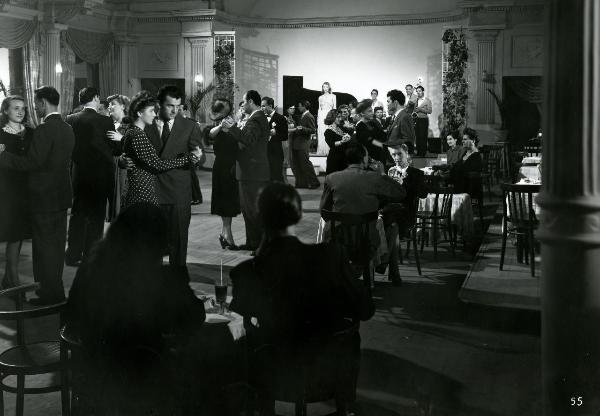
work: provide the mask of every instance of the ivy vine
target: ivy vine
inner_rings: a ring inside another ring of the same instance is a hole
[[[443,33],[442,41],[448,45],[445,59],[449,63],[442,87],[443,97],[443,107],[444,129],[446,134],[459,130],[466,123],[466,104],[468,97],[468,84],[465,78],[465,74],[468,58],[468,49],[465,35],[461,29],[448,29]]]

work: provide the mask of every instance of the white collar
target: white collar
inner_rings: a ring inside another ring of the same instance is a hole
[[[303,116],[307,113],[309,113],[309,110],[307,110],[301,115]]]
[[[248,116],[251,117],[256,113],[256,112],[261,111],[263,110],[259,108],[255,110]]]
[[[270,116],[267,116],[272,118],[275,113],[275,110],[274,110],[268,115]]]
[[[60,114],[59,112],[52,112],[44,116],[44,119],[43,117],[42,122],[44,122],[49,116],[57,114],[57,115],[61,115]]]
[[[90,106],[84,106],[82,110],[85,109],[90,109],[96,112],[97,112],[99,111],[95,108]]]
[[[405,107],[400,106],[398,110],[397,109],[394,115],[395,118]]]

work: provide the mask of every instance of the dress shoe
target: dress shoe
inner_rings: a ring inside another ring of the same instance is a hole
[[[255,249],[256,248],[249,246],[251,245],[245,244],[241,244],[243,245],[238,246],[239,250],[246,251],[254,251]]]
[[[36,306],[45,306],[54,305],[62,302],[65,300],[54,300],[42,298],[38,297],[39,298],[32,298],[26,301],[31,305]]]
[[[240,249],[238,246],[233,243],[230,243],[221,233],[219,236],[219,241],[222,248],[222,249],[226,249],[234,251],[236,251]]]

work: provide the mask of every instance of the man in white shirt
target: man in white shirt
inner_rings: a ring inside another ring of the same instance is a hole
[[[416,114],[415,130],[417,153],[420,156],[425,156],[427,149],[427,142],[429,122],[428,116],[432,111],[432,104],[429,98],[424,96],[424,87],[420,86],[416,87],[417,97],[417,103],[413,113]]]

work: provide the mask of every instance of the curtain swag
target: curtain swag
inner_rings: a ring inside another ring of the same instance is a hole
[[[31,21],[7,17],[0,17],[0,47],[3,48],[13,49],[20,48],[26,45],[34,33],[38,25],[37,19]]]
[[[99,63],[108,52],[113,45],[113,34],[105,34],[85,31],[69,28],[66,33],[66,40],[77,56],[84,61],[92,64]]]

